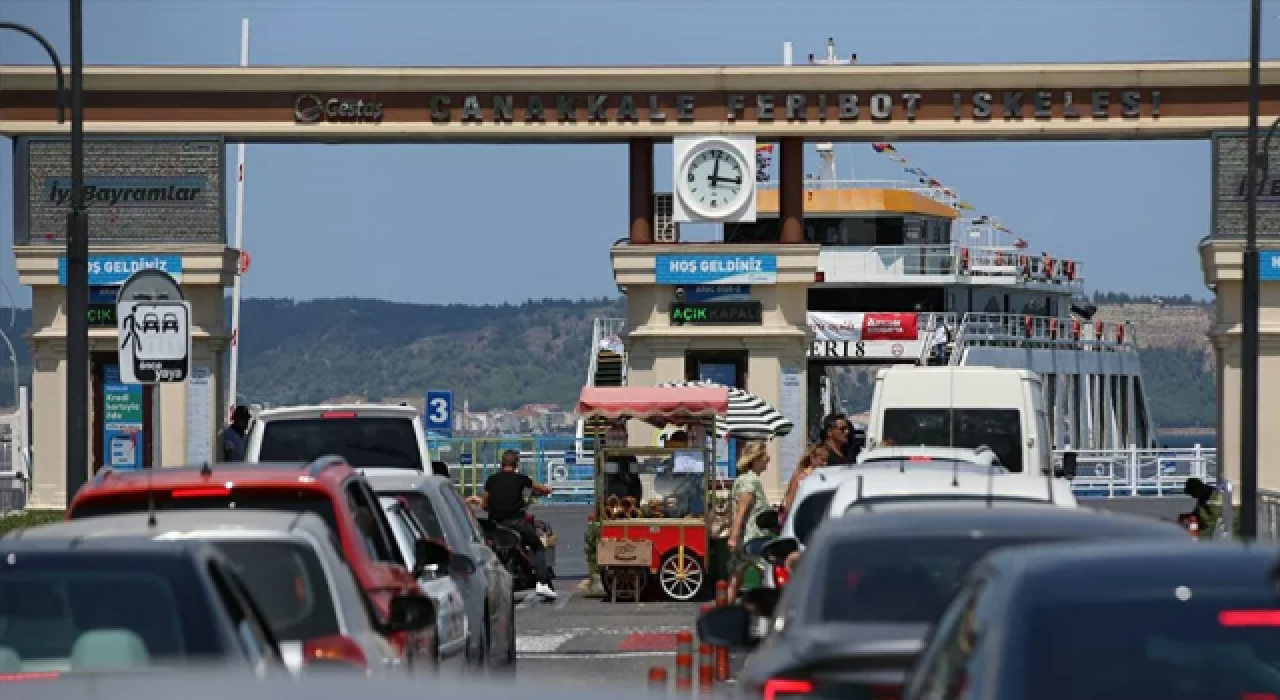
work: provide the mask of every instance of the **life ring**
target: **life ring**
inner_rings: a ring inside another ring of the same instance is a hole
[[[1002,252],[995,252],[995,264],[997,267],[1001,267],[1005,265],[1005,254]]]
[[[1079,341],[1081,338],[1082,329],[1082,325],[1079,319],[1072,319],[1072,332],[1074,341]]]
[[[551,481],[567,481],[569,477],[569,471],[566,465],[558,465],[551,468],[550,477]]]
[[[1051,318],[1049,325],[1049,335],[1051,339],[1056,339],[1058,335],[1059,323],[1059,319],[1055,318]]]
[[[963,272],[968,271],[969,267],[969,252],[967,248],[962,248],[960,258],[960,270]]]
[[[1101,341],[1105,340],[1105,324],[1101,321],[1096,321],[1094,329],[1094,341]]]
[[[1025,315],[1023,320],[1024,326],[1025,337],[1031,338],[1033,334],[1034,324],[1034,318],[1030,315]]]
[[[1076,277],[1076,265],[1075,261],[1064,261],[1065,270],[1068,281],[1075,281]]]
[[[1125,329],[1123,324],[1116,324],[1116,342],[1123,345],[1125,333]]]
[[[1046,279],[1050,279],[1054,277],[1054,260],[1049,254],[1045,253],[1042,260],[1042,274]]]
[[[1023,277],[1029,279],[1031,275],[1031,269],[1029,257],[1024,255],[1025,256],[1020,256],[1020,265]]]

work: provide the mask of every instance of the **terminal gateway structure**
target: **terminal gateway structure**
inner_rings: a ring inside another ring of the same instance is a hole
[[[154,260],[177,278],[192,303],[194,383],[143,389],[129,415],[165,438],[139,445],[142,464],[177,465],[200,453],[225,416],[223,367],[231,338],[222,298],[238,273],[239,252],[228,245],[225,222],[225,143],[627,143],[629,204],[624,242],[609,248],[615,279],[626,296],[626,319],[598,321],[588,381],[652,386],[706,376],[737,385],[776,405],[800,428],[769,446],[779,470],[765,473],[766,488],[779,497],[813,422],[838,403],[825,370],[834,364],[926,364],[938,323],[951,330],[951,350],[933,362],[1031,368],[1049,378],[1056,444],[1080,448],[1086,476],[1092,448],[1109,489],[1146,476],[1132,456],[1156,444],[1133,332],[1122,324],[1098,323],[1080,303],[1082,265],[1000,240],[995,219],[972,216],[933,182],[840,182],[833,157],[839,145],[920,141],[1206,139],[1241,132],[1247,125],[1247,65],[1243,62],[986,65],[830,65],[721,66],[361,68],[335,67],[88,66],[85,70],[86,183],[104,192],[146,185],[148,201],[89,206],[91,262]],[[65,209],[55,201],[70,169],[52,68],[0,65],[0,133],[16,139],[15,250],[21,282],[32,288],[34,470],[31,506],[60,508],[69,496],[61,467],[65,457]],[[751,188],[750,216],[724,221],[721,239],[700,244],[680,240],[681,197],[654,192],[654,146],[698,138],[777,149],[777,181]],[[1215,199],[1215,231],[1199,248],[1206,283],[1219,296],[1212,337],[1222,396],[1219,421],[1225,475],[1238,469],[1240,218],[1228,196]],[[95,457],[86,474],[102,465],[104,401],[118,342],[114,328],[93,328],[91,336]],[[1262,381],[1278,382],[1280,315],[1273,320],[1264,281]],[[670,274],[672,262],[758,260],[745,277]],[[1262,114],[1280,114],[1280,62],[1262,66]],[[806,142],[818,147],[825,165],[819,177],[805,176]],[[1280,398],[1263,395],[1260,415],[1269,425],[1280,419]],[[652,445],[654,432],[634,423],[626,436],[632,444]],[[121,281],[105,273],[89,281],[105,295]],[[1263,471],[1262,487],[1280,489],[1280,472]],[[1280,450],[1280,434],[1263,433],[1262,450]],[[1146,452],[1144,465],[1163,470],[1163,456]],[[172,187],[193,197],[149,197]],[[1197,459],[1196,473],[1213,472],[1212,460]]]

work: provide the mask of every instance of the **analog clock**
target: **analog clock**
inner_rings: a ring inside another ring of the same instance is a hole
[[[754,171],[750,169],[739,151],[728,144],[712,140],[695,146],[685,156],[682,166],[678,172],[676,185],[684,205],[702,219],[727,219],[743,207],[750,197],[754,186]]]

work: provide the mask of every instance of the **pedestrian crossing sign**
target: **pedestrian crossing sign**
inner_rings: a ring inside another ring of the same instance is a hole
[[[118,331],[120,379],[124,384],[148,384],[185,381],[190,372],[192,342],[190,321],[191,315],[191,302],[164,300],[122,300],[117,304],[116,315]]]

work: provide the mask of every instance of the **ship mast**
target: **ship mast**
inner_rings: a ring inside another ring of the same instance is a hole
[[[817,178],[819,182],[835,183],[839,179],[836,165],[834,144],[829,142],[815,143],[815,147],[821,161],[821,169]],[[857,62],[857,55],[852,53],[848,59],[837,57],[834,38],[828,38],[825,57],[819,60],[812,52],[808,56],[808,64],[813,65],[850,65]],[[784,42],[783,65],[792,65],[792,42]]]

